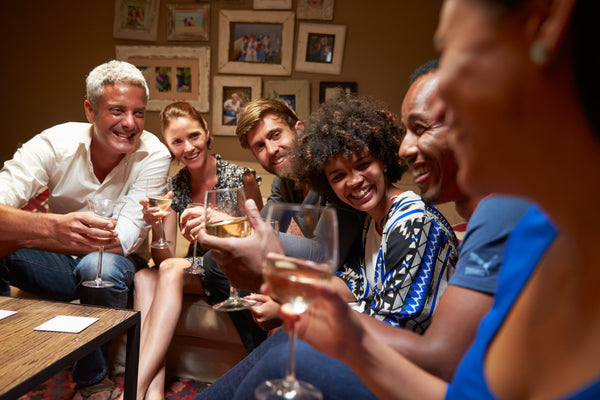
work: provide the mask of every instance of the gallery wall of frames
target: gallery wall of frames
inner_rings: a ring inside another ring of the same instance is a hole
[[[436,56],[431,43],[442,0],[414,1],[382,0],[114,0],[98,2],[76,2],[58,0],[54,2],[10,2],[0,17],[1,48],[5,57],[3,68],[6,80],[2,108],[8,117],[5,149],[0,146],[2,161],[10,158],[18,145],[45,128],[61,122],[85,120],[82,103],[85,95],[84,80],[87,73],[96,65],[113,58],[130,61],[142,71],[148,82],[150,89],[146,129],[159,135],[158,112],[175,99],[189,101],[206,117],[216,138],[213,150],[228,159],[251,160],[251,154],[240,148],[234,135],[237,116],[247,102],[260,97],[273,97],[283,99],[304,119],[322,102],[342,91],[378,97],[398,113],[409,75],[416,66]]]

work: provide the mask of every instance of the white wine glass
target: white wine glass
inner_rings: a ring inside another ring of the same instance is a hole
[[[251,232],[251,226],[245,211],[245,205],[246,197],[243,189],[239,188],[227,189],[210,190],[206,192],[204,209],[205,213],[205,227],[208,234],[220,237],[235,237],[242,238],[248,236]],[[256,301],[244,299],[239,296],[236,288],[230,284],[230,294],[229,298],[213,306],[214,309],[220,311],[236,311],[246,309],[257,304]]]
[[[116,227],[120,213],[125,204],[124,202],[109,200],[111,199],[100,199],[97,198],[93,199],[88,199],[88,206],[90,211],[107,220],[113,225],[113,229]],[[101,276],[102,262],[104,250],[104,246],[99,246],[98,262],[96,276],[95,280],[91,281],[84,281],[82,284],[87,287],[100,288],[115,286],[112,282],[102,280]]]
[[[197,264],[201,262],[197,257],[197,245],[198,243],[197,238],[194,238],[193,245],[192,262],[190,266],[185,269],[185,272],[191,274],[201,274],[205,270]],[[200,207],[204,207],[204,204],[198,203],[189,203],[186,208],[190,209]]]
[[[338,260],[338,236],[337,215],[333,208],[295,204],[278,203],[270,205],[266,222],[278,221],[280,226],[289,227],[285,233],[279,233],[279,237],[294,235],[296,257],[287,256],[270,250],[274,238],[267,234],[263,239],[263,273],[265,281],[269,284],[271,292],[276,299],[283,304],[289,304],[297,315],[303,313],[315,299],[316,284],[330,279],[337,268]],[[257,400],[285,399],[306,400],[323,399],[322,393],[311,384],[297,379],[295,375],[295,360],[297,336],[297,329],[295,325],[289,334],[288,356],[285,377],[266,381],[259,385],[255,390],[255,396]]]
[[[153,178],[146,180],[146,195],[149,200],[149,207],[158,207],[162,215],[159,219],[159,238],[151,243],[151,248],[162,249],[170,247],[172,242],[165,240],[164,235],[163,221],[165,216],[167,215],[172,202],[172,196],[169,196],[169,192],[172,192],[172,181],[171,177],[163,177]]]

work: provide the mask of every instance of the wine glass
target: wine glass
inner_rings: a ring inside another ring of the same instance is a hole
[[[122,209],[125,204],[124,202],[95,198],[97,199],[88,199],[88,205],[90,210],[101,217],[106,219],[113,225],[113,229],[116,227],[119,216]],[[85,281],[82,283],[84,286],[96,288],[101,288],[114,286],[113,282],[101,280],[101,274],[102,262],[104,250],[104,246],[99,246],[98,262],[96,276],[95,280],[91,281]]]
[[[245,210],[245,205],[246,197],[243,189],[239,188],[227,189],[210,190],[205,193],[205,226],[208,234],[220,237],[235,237],[242,238],[248,236],[251,232],[251,226],[248,220]],[[230,284],[230,294],[229,298],[213,306],[214,309],[220,311],[234,311],[246,309],[257,304],[257,302],[239,297],[237,289]]]
[[[279,233],[280,237],[295,235],[294,242],[297,248],[302,246],[301,258],[288,256],[271,251],[270,246],[274,239],[271,235],[265,235],[263,242],[263,275],[275,298],[283,304],[289,304],[297,315],[303,313],[314,300],[316,291],[315,283],[330,280],[338,264],[338,239],[337,216],[333,208],[295,204],[278,203],[270,205],[267,216],[267,224],[274,220],[279,221],[280,226],[290,226],[286,233]],[[295,376],[295,359],[297,336],[297,328],[295,325],[289,334],[288,357],[285,377],[264,382],[255,389],[256,400],[279,399],[310,400],[323,398],[322,393],[315,387],[307,382],[299,381]]]
[[[146,180],[146,194],[149,200],[149,207],[158,207],[163,214],[159,219],[159,238],[151,243],[151,248],[162,249],[168,248],[173,243],[164,239],[163,219],[167,214],[172,202],[172,196],[168,196],[168,193],[172,191],[172,182],[171,177],[163,177],[153,178]]]
[[[191,274],[199,274],[203,272],[204,271],[202,267],[197,266],[197,255],[196,257],[197,251],[197,238],[194,238],[193,247],[192,262],[190,266],[185,269],[185,272]],[[185,208],[189,208],[204,207],[204,205],[199,203],[191,203]]]

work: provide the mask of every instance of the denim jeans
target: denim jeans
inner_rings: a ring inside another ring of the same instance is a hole
[[[238,400],[243,399],[254,400],[254,388],[266,380],[284,377],[288,354],[288,348],[287,333],[279,329],[244,359],[201,393],[196,399],[226,400],[233,399]],[[344,364],[316,350],[302,340],[298,340],[296,360],[296,375],[298,379],[311,383],[321,390],[325,399],[377,399],[352,370]]]
[[[126,308],[128,292],[132,286],[135,269],[134,264],[125,257],[109,253],[104,253],[102,267],[102,279],[114,283],[114,286],[106,288],[90,288],[80,285],[83,281],[95,279],[98,260],[98,253],[92,253],[82,257],[75,257],[37,250],[23,249],[0,259],[0,295],[10,296],[10,284],[38,296],[58,301],[69,301],[79,298],[82,304],[105,306],[115,308]],[[105,359],[101,349],[97,349],[77,362],[73,369],[73,378],[79,387],[89,386],[100,381],[108,373]]]

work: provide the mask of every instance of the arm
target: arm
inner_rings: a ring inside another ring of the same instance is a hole
[[[372,331],[364,327],[359,318],[359,314],[355,312],[327,285],[320,285],[315,302],[305,313],[297,315],[287,306],[281,307],[281,316],[284,320],[284,326],[287,331],[297,323],[299,336],[318,350],[345,363],[359,376],[379,399],[442,399],[446,391],[446,385],[444,381],[424,371],[396,352]]]
[[[491,307],[493,300],[493,295],[452,285],[449,285],[436,308],[431,324],[424,334],[420,335],[406,329],[400,329],[363,314],[358,314],[365,327],[380,338],[395,350],[425,370],[447,381],[451,379],[460,360],[467,350],[474,338],[481,320]]]

